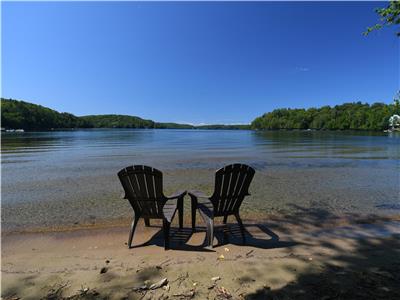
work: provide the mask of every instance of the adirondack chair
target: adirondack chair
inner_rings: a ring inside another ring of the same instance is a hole
[[[198,209],[201,216],[205,222],[207,227],[207,246],[212,248],[213,244],[214,230],[214,217],[223,217],[223,223],[226,224],[228,216],[234,215],[239,224],[244,244],[245,242],[245,230],[239,214],[239,210],[243,200],[246,196],[250,195],[248,191],[251,182],[256,171],[251,167],[244,164],[232,164],[218,170],[215,176],[215,187],[212,195],[208,196],[201,192],[197,191],[189,191],[188,193],[191,198],[192,204],[192,229],[195,230],[196,220],[196,210]]]
[[[144,218],[145,226],[150,226],[150,219],[163,219],[164,243],[165,250],[169,248],[169,237],[170,225],[178,209],[179,219],[179,227],[183,228],[183,201],[186,191],[180,192],[168,197],[163,195],[162,176],[162,172],[151,167],[140,165],[133,165],[125,168],[118,172],[118,176],[125,192],[124,199],[128,199],[134,211],[134,217],[131,226],[128,242],[128,248],[131,248],[133,237],[139,218]],[[176,203],[170,200],[177,199]]]

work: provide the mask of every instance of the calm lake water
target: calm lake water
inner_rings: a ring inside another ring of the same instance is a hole
[[[296,131],[291,132],[279,131],[272,132],[209,130],[152,130],[111,129],[107,130],[85,130],[52,132],[2,133],[2,189],[3,227],[9,229],[31,226],[46,226],[84,222],[123,217],[130,215],[129,205],[118,199],[121,189],[116,173],[123,167],[134,164],[145,164],[161,169],[164,173],[166,194],[180,188],[186,189],[195,188],[211,192],[213,183],[213,171],[229,163],[242,162],[253,166],[257,171],[251,191],[252,195],[243,209],[260,213],[288,212],[297,209],[322,208],[332,213],[359,213],[396,214],[400,212],[399,182],[400,135],[381,133]]]

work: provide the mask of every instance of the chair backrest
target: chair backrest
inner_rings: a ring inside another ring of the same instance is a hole
[[[138,214],[144,217],[162,218],[162,209],[166,201],[166,199],[163,194],[162,177],[162,172],[152,167],[140,165],[135,165],[124,168],[117,173],[125,192],[125,198],[128,199],[134,210]]]
[[[217,216],[225,215],[237,212],[245,196],[249,195],[248,189],[256,171],[250,166],[243,164],[232,164],[220,169],[216,172],[214,192],[210,199],[214,206],[214,214]]]

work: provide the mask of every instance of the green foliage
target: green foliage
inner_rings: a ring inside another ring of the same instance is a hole
[[[86,127],[90,127],[90,124],[71,114],[67,113],[60,113],[54,110],[42,106],[29,103],[22,101],[18,101],[10,99],[5,99],[1,98],[1,105],[2,127],[9,128],[31,130],[66,128]]]
[[[1,98],[2,127],[15,129],[34,130],[66,129],[71,128],[149,128],[172,129],[193,129],[197,128],[208,129],[248,129],[249,125],[217,125],[195,126],[187,124],[167,123],[158,123],[151,120],[146,120],[135,116],[108,114],[110,115],[91,115],[78,117],[68,113],[60,113],[54,110],[38,105],[22,101]]]
[[[233,130],[239,130],[239,129],[243,130],[250,129],[250,125],[241,125],[243,124],[238,125],[232,124],[234,125],[213,124],[209,125],[203,125],[195,126],[196,129],[214,129]]]
[[[367,28],[367,31],[363,33],[367,36],[370,32],[375,30],[380,29],[385,26],[395,25],[399,25],[400,23],[400,1],[390,1],[390,2],[388,6],[389,7],[376,9],[377,14],[380,16],[381,23],[379,23],[371,27]],[[396,36],[400,36],[400,32],[398,32]]]
[[[389,124],[389,118],[394,114],[400,114],[400,106],[393,104],[388,105],[383,103],[375,103],[371,105],[358,102],[356,103],[346,103],[341,105],[337,105],[333,107],[325,106],[320,108],[300,109],[277,109],[273,111],[255,119],[251,125],[251,129],[304,129],[331,130],[383,130],[388,128]]]
[[[155,127],[153,128],[162,129],[193,129],[194,127],[194,126],[187,124],[169,123],[155,123]]]
[[[146,120],[135,116],[121,115],[109,114],[111,115],[92,115],[80,117],[80,119],[85,121],[90,124],[95,128],[155,128],[155,122],[151,120]]]

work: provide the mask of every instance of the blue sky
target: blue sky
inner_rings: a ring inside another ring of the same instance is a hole
[[[351,101],[376,102],[391,102],[399,84],[399,40],[393,27],[365,36],[361,32],[378,21],[374,8],[386,6],[386,2],[304,2],[300,3],[278,2],[229,3],[225,2],[181,2],[167,3],[145,2],[66,2],[62,3],[52,2],[2,2],[2,97],[24,100],[79,115],[112,113],[134,115],[158,121],[172,121],[198,124],[205,123],[247,123],[265,112],[281,107],[307,107],[338,104]]]

